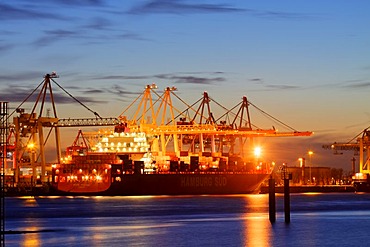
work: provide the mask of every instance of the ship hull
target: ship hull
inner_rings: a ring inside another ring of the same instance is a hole
[[[361,192],[370,193],[370,174],[361,174],[357,177],[353,177],[353,185],[356,192]]]
[[[147,174],[139,175],[131,174],[123,177],[122,182],[120,183],[113,183],[106,192],[107,194],[116,195],[114,194],[129,195],[182,195],[205,194],[237,194],[252,193],[258,190],[262,182],[266,179],[267,175],[263,174]]]
[[[367,181],[364,181],[360,182],[354,182],[354,188],[356,192],[359,192],[370,193],[370,183]]]
[[[62,188],[55,187],[57,188],[56,194],[65,195],[96,195],[119,196],[150,195],[196,195],[207,194],[211,195],[220,194],[244,194],[257,193],[259,190],[262,183],[268,176],[268,174],[228,173],[198,173],[190,173],[186,174],[126,174],[120,175],[118,180],[112,176],[113,181],[107,189],[103,191],[96,191],[92,192],[88,190],[83,191],[75,185],[74,190],[61,190]]]

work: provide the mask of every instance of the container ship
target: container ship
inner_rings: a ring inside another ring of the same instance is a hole
[[[58,118],[51,84],[55,84],[65,92],[68,92],[56,82],[56,72],[45,76],[32,110],[28,113],[22,108],[16,108],[17,116],[13,116],[13,122],[2,132],[3,150],[7,150],[6,161],[3,161],[5,174],[4,182],[8,191],[25,191],[21,188],[29,188],[33,191],[38,188],[46,188],[42,194],[47,195],[182,195],[209,194],[240,194],[257,192],[264,181],[271,173],[274,166],[273,162],[267,163],[259,155],[255,140],[259,138],[309,136],[313,133],[309,131],[298,131],[273,118],[281,125],[287,127],[288,131],[281,132],[274,128],[264,129],[252,124],[248,108],[252,106],[269,117],[271,116],[254,105],[244,96],[239,104],[230,109],[221,105],[204,92],[202,98],[193,104],[188,104],[177,95],[175,87],[166,87],[161,94],[156,93],[157,86],[153,84],[144,86],[144,90],[118,117],[104,118],[69,93],[66,93],[80,105],[94,114],[94,118]],[[80,128],[73,143],[65,152],[61,152],[61,130],[67,128]],[[211,102],[216,103],[225,113],[216,118],[211,109]],[[51,156],[51,150],[55,150],[54,154],[56,162],[48,162],[45,153]],[[178,99],[184,108],[175,105],[172,98]],[[2,115],[9,119],[6,105]],[[82,129],[89,126],[92,132],[82,131]],[[49,103],[51,108],[45,107]]]
[[[154,155],[147,150],[149,146],[145,133],[134,133],[114,132],[105,136],[92,148],[85,146],[72,146],[67,148],[66,157],[63,162],[52,166],[52,194],[57,195],[107,195],[111,196],[138,195],[187,195],[210,194],[242,194],[258,192],[260,186],[271,172],[273,167],[261,163],[260,167],[244,161],[239,157],[216,156],[206,152],[202,154],[190,154],[182,151],[183,156],[177,157],[172,154],[164,156]],[[80,130],[78,136],[86,143]]]

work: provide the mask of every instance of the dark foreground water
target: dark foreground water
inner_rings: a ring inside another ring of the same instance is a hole
[[[291,194],[291,224],[285,224],[284,217],[283,195],[277,194],[277,222],[271,225],[268,215],[268,195],[204,196],[167,197],[163,196],[147,197],[78,197],[6,198],[6,230],[11,232],[6,233],[6,246],[156,246],[255,246],[259,247],[268,246],[370,246],[370,194],[341,193],[343,194]],[[22,233],[17,231],[27,231]]]

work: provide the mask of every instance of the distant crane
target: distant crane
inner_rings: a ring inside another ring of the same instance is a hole
[[[333,150],[335,155],[336,154],[341,153],[341,151],[354,151],[355,155],[359,154],[359,172],[362,173],[370,174],[370,128],[368,128],[364,130],[359,134],[348,142],[343,143],[335,142],[331,144],[327,144],[322,146],[324,149],[328,149]]]

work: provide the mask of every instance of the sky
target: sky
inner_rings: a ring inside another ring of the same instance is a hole
[[[4,0],[0,2],[0,101],[8,101],[12,112],[42,81],[44,75],[55,70],[59,76],[56,81],[73,96],[103,117],[117,117],[144,89],[145,85],[156,83],[159,91],[169,86],[178,87],[176,94],[189,103],[195,103],[206,90],[211,98],[229,109],[240,102],[243,96],[259,108],[297,130],[314,132],[313,137],[281,138],[262,139],[260,143],[266,147],[263,152],[271,158],[275,155],[290,165],[295,166],[299,157],[308,158],[308,150],[315,152],[310,159],[312,165],[337,167],[349,171],[352,152],[346,152],[342,155],[332,155],[332,151],[321,149],[323,144],[349,141],[370,125],[370,113],[368,109],[368,93],[370,89],[370,1],[329,0],[313,1],[291,0],[242,1],[232,0],[154,0],[150,1],[132,0],[119,1],[87,0],[40,0],[36,1]],[[95,117],[53,85],[55,89],[58,118]],[[251,122],[259,126],[259,118],[251,113]],[[261,128],[271,128],[271,124],[261,121]],[[64,144],[72,143],[75,135],[70,133],[73,137]],[[32,105],[25,107],[26,111],[32,109]],[[275,146],[272,152],[267,147]]]

